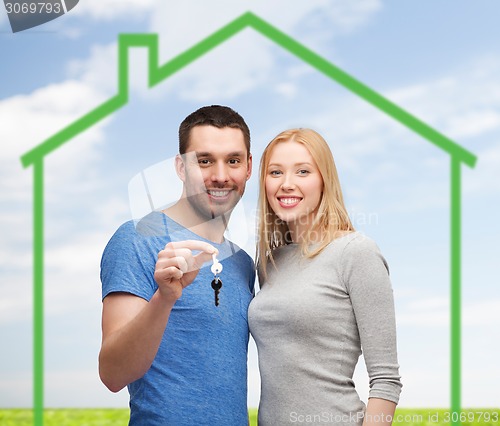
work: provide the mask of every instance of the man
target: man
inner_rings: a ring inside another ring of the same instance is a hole
[[[175,161],[176,172],[183,183],[183,195],[174,205],[161,212],[151,212],[135,226],[131,220],[120,227],[106,246],[101,263],[101,278],[103,287],[102,344],[99,359],[99,371],[102,382],[115,393],[127,385],[130,395],[131,425],[248,425],[247,398],[247,356],[248,338],[247,307],[252,297],[255,275],[253,261],[246,253],[224,238],[224,232],[231,212],[243,194],[246,183],[251,174],[250,133],[242,117],[230,108],[221,106],[202,107],[188,116],[181,124],[179,130],[179,154]],[[210,269],[214,253],[223,265],[220,305],[216,306],[211,281],[215,278]]]

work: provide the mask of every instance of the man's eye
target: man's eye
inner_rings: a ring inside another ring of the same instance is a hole
[[[238,159],[230,159],[229,162],[229,164],[239,164],[241,161]]]
[[[206,165],[210,164],[210,160],[206,159],[199,159],[198,162],[198,164],[202,165]]]

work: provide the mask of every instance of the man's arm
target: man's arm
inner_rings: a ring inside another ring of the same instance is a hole
[[[127,385],[143,376],[150,367],[156,354],[169,318],[172,307],[175,301],[162,300],[161,294],[157,291],[149,302],[139,297],[125,293],[116,293],[108,295],[103,302],[102,325],[102,344],[99,359],[99,373],[102,381],[112,392],[117,392]]]
[[[102,381],[112,392],[117,392],[127,385],[143,376],[149,369],[155,357],[162,339],[172,308],[177,300],[182,294],[182,290],[193,281],[204,262],[210,259],[216,249],[208,243],[197,241],[184,241],[167,244],[164,250],[159,253],[154,275],[158,288],[149,302],[139,297],[126,293],[113,293],[105,297],[103,302],[102,323],[102,343],[99,358],[99,373]],[[197,255],[193,255],[192,250],[202,251]]]

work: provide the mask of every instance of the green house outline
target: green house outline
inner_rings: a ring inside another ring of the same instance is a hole
[[[451,189],[450,241],[451,261],[450,289],[451,301],[451,326],[450,333],[451,355],[451,411],[458,414],[461,409],[461,163],[473,168],[478,160],[476,156],[340,69],[319,55],[251,12],[247,12],[177,56],[160,66],[158,62],[158,34],[120,34],[118,40],[118,93],[23,155],[20,160],[25,168],[33,164],[33,189],[34,263],[33,282],[34,290],[33,325],[34,331],[33,376],[34,426],[43,426],[44,394],[44,290],[44,157],[84,131],[127,104],[129,99],[129,52],[130,48],[145,47],[148,51],[148,83],[150,88],[163,81],[246,28],[250,27],[363,99],[446,152],[450,155]],[[452,425],[460,425],[459,416],[454,415]]]

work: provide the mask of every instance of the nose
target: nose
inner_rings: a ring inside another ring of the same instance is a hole
[[[295,189],[295,184],[292,179],[292,178],[289,174],[285,174],[284,177],[283,181],[280,186],[282,190],[286,191]]]
[[[213,173],[211,177],[212,182],[222,183],[223,184],[228,182],[229,180],[229,176],[226,164],[224,163],[217,163],[213,169]]]

